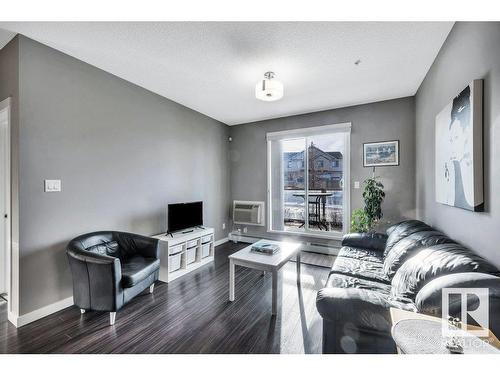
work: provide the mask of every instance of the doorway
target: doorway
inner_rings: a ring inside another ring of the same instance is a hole
[[[7,316],[10,285],[11,266],[10,225],[10,131],[10,98],[0,102],[0,322],[7,320]]]

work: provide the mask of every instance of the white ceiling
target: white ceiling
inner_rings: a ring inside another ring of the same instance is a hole
[[[7,31],[9,30],[0,29],[0,49],[2,49],[16,34],[15,32]]]
[[[0,22],[0,28],[25,35],[147,89],[230,125],[414,95],[452,27],[451,22],[217,22],[89,23],[56,23]],[[285,86],[285,98],[276,102],[262,102],[255,99],[254,93],[255,83],[269,70],[274,71]],[[0,33],[0,47],[13,36]],[[361,64],[353,64],[360,58]]]

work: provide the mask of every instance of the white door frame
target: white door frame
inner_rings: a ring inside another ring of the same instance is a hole
[[[3,225],[5,225],[5,240],[6,260],[7,264],[6,271],[6,275],[8,299],[8,312],[9,320],[16,325],[18,312],[12,312],[13,301],[17,301],[13,305],[17,307],[18,295],[13,293],[12,287],[13,263],[11,233],[11,223],[12,219],[11,214],[11,98],[8,98],[0,102],[0,112],[6,110],[7,112],[7,127],[5,131],[5,135],[7,139],[4,158],[6,175],[5,184],[5,212],[0,214],[0,220],[3,220]],[[3,215],[6,215],[6,219],[2,218]]]

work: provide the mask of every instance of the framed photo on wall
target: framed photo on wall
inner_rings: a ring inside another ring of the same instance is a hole
[[[367,143],[363,143],[363,166],[366,167],[394,166],[399,166],[399,140],[393,140],[391,141],[386,141]]]

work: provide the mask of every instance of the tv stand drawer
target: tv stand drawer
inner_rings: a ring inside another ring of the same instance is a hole
[[[183,245],[181,244],[173,246],[169,246],[168,250],[168,254],[171,255],[179,253],[183,251]]]
[[[195,240],[191,240],[187,242],[187,249],[189,249],[197,246],[198,245],[198,241],[196,238]]]

